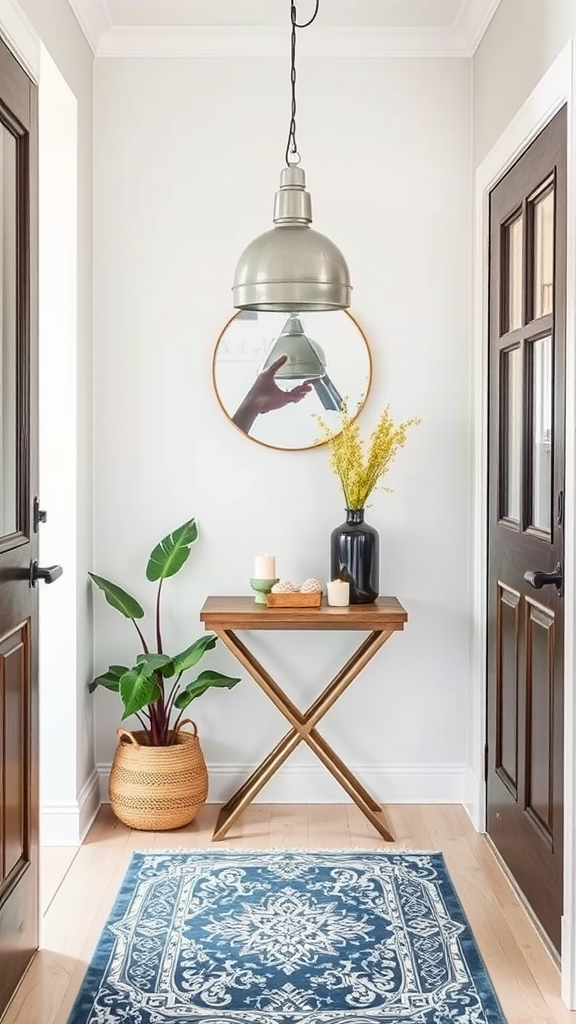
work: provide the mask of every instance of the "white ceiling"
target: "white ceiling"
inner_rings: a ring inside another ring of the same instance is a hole
[[[272,52],[275,45],[284,46],[289,23],[289,0],[68,0],[95,54],[105,56],[160,54],[168,55]],[[319,15],[311,31],[300,35],[301,52],[330,53],[346,55],[374,55],[385,54],[471,56],[501,0],[320,0]],[[299,20],[306,20],[313,12],[315,0],[297,0]]]
[[[164,26],[286,26],[289,22],[289,0],[106,0],[113,25],[147,26],[153,25]],[[326,27],[371,27],[388,28],[408,27],[412,28],[451,27],[455,22],[463,0],[320,0],[319,22]],[[305,21],[314,11],[314,0],[298,0],[298,21]]]

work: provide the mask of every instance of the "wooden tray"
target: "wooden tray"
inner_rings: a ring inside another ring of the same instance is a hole
[[[271,608],[281,608],[289,607],[296,608],[300,607],[305,608],[320,608],[322,600],[322,592],[308,593],[296,593],[277,594],[271,593],[266,594],[267,606]]]

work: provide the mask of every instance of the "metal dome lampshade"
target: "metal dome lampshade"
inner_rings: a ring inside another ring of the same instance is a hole
[[[274,211],[274,228],[255,239],[246,249],[238,262],[233,289],[235,308],[268,311],[305,311],[342,309],[350,307],[351,287],[348,268],[343,255],[332,241],[309,226],[312,220],[310,194],[305,188],[305,170],[296,166],[287,166],[281,173],[280,190],[276,193]]]
[[[312,18],[304,24],[297,23],[295,0],[291,0],[291,77],[292,99],[291,118],[285,157],[286,166],[281,173],[280,188],[275,197],[274,210],[274,227],[257,238],[245,249],[237,265],[233,288],[234,307],[243,310],[278,311],[294,312],[340,310],[350,307],[352,289],[347,264],[341,252],[331,240],[310,227],[312,221],[311,198],[306,186],[304,170],[299,166],[300,160],[296,140],[296,28],[305,28],[315,20],[320,5],[317,0]]]

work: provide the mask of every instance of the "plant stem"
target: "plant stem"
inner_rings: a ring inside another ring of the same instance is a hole
[[[135,619],[131,619],[139,636],[143,649],[144,653],[149,653],[149,649],[146,642],[145,638],[137,623]]]
[[[160,698],[164,703],[165,692],[164,683],[164,679],[160,670],[155,673],[155,680],[159,690],[161,696]]]
[[[341,481],[345,500],[346,505],[346,509],[350,507],[350,499],[349,497],[347,488],[343,477],[341,477]]]
[[[160,619],[160,603],[163,580],[161,577],[158,587],[156,603],[156,629],[157,651],[160,654],[164,653],[163,652]]]
[[[168,720],[169,720],[173,709],[173,705],[177,695],[179,685],[183,672],[180,672],[177,677],[174,683],[166,700],[166,712]]]
[[[162,746],[162,737],[158,721],[156,709],[154,705],[150,705],[150,710],[151,724],[150,735],[151,745],[156,746]]]
[[[178,715],[174,723],[173,730],[173,734],[174,738],[176,737],[179,724],[186,709],[182,709]]]
[[[160,692],[160,696],[155,706],[157,715],[158,726],[160,737],[160,745],[167,745],[169,722],[165,700],[165,695],[164,678],[159,670],[156,674],[156,682]],[[160,613],[161,607],[161,596],[163,581],[164,580],[160,578],[157,593],[155,615],[156,642],[158,654],[163,654],[163,646],[162,642]]]
[[[153,706],[159,732],[161,739],[161,745],[164,745],[166,741],[167,725],[167,721],[166,708],[164,696],[163,682],[159,685],[160,691],[160,695]]]
[[[168,741],[168,737],[170,729],[170,716],[167,710],[166,704],[163,700],[162,709],[162,714],[163,744],[167,745]]]
[[[142,726],[149,740],[151,738],[150,733],[150,729],[144,718],[138,713],[136,713],[136,717]]]

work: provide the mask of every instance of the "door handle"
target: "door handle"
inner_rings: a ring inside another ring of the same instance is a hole
[[[56,565],[45,567],[40,567],[37,561],[33,560],[30,565],[30,574],[29,578],[31,587],[35,588],[37,581],[42,580],[48,584],[52,583],[63,574],[62,566]]]
[[[539,590],[545,586],[554,584],[559,592],[562,592],[563,580],[563,568],[561,562],[558,562],[553,572],[546,572],[538,570],[529,570],[524,573],[524,580],[535,589]]]

